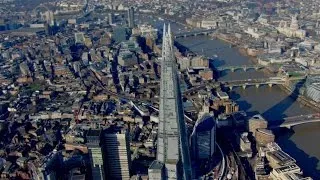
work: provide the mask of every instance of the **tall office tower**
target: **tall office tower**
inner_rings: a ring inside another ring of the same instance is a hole
[[[103,158],[100,145],[101,130],[95,129],[91,129],[87,132],[86,137],[87,142],[86,144],[88,148],[88,151],[90,159],[91,169],[91,173],[92,179],[97,180],[101,180],[105,179],[104,168],[103,162]]]
[[[55,150],[49,154],[43,159],[40,161],[40,165],[37,170],[37,173],[35,179],[49,180],[53,180],[60,179],[62,176],[62,171],[63,157],[60,151],[55,151]],[[33,167],[35,166],[30,166]]]
[[[108,14],[108,21],[110,25],[113,24],[114,24],[115,18],[114,14],[112,12]]]
[[[207,113],[204,113],[197,121],[194,127],[193,131],[191,135],[191,143],[192,149],[193,159],[197,162],[208,159],[212,157],[215,151],[215,139],[216,127],[214,118],[211,114]]]
[[[162,179],[183,179],[188,180],[192,179],[192,175],[187,131],[184,118],[184,112],[183,110],[179,79],[173,49],[173,41],[170,26],[170,24],[167,31],[166,28],[164,24],[162,54],[161,70],[160,93],[160,99],[159,120],[158,129],[157,152],[157,159],[149,168],[149,172],[159,173],[157,175],[162,175]]]
[[[121,134],[119,133],[111,132],[107,130],[105,130],[102,134],[101,138],[101,142],[103,154],[105,170],[106,178],[108,180],[108,179],[112,180],[116,179],[130,179],[130,171],[131,159],[130,155],[131,155],[130,151],[129,136],[128,132],[125,132]]]
[[[51,11],[46,11],[45,14],[45,19],[50,26],[53,26],[54,24],[54,13]]]
[[[131,6],[128,10],[128,24],[129,28],[134,28],[135,24],[134,23],[134,8],[132,7]]]

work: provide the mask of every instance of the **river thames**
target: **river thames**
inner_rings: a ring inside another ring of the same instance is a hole
[[[264,86],[259,88],[253,87],[249,87],[245,89],[239,88],[234,89],[230,94],[231,98],[237,102],[240,106],[240,109],[246,111],[249,115],[253,115],[259,113],[263,115],[269,121],[283,118],[289,116],[294,116],[315,113],[312,109],[302,105],[277,86],[272,87]],[[277,141],[282,148],[296,159],[299,166],[301,166],[305,173],[313,178],[320,177],[320,165],[319,161],[320,157],[320,141],[316,140],[320,138],[320,123],[312,123],[293,127],[292,131],[283,131],[280,136],[277,137]],[[210,57],[218,54],[218,62],[212,62],[222,66],[247,65],[252,64],[252,61],[248,58],[240,54],[237,49],[231,48],[225,43],[218,40],[212,40],[206,36],[200,36],[196,37],[193,37],[178,39],[179,42],[194,52]],[[231,72],[223,73],[221,79],[225,80],[262,78],[267,76],[263,72],[251,71],[246,72],[242,71]],[[208,49],[211,48],[212,50],[202,51],[202,49]]]
[[[285,117],[317,113],[308,107],[304,106],[291,97],[278,86],[268,87],[270,86],[263,86],[259,88],[253,87],[249,87],[245,89],[240,88],[236,88],[230,93],[230,97],[240,105],[240,109],[246,111],[248,115],[261,114],[269,121],[277,120]],[[296,126],[290,130],[282,129],[277,135],[276,142],[280,145],[282,149],[296,159],[298,164],[303,170],[306,175],[316,179],[320,177],[320,140],[320,123],[313,123]],[[211,38],[207,36],[197,36],[195,37],[191,37],[176,39],[179,43],[186,47],[191,51],[203,56],[212,57],[216,56],[219,57],[212,62],[215,66],[226,66],[247,65],[254,64],[248,57],[241,55],[236,48],[232,48],[225,42]],[[231,80],[248,79],[261,78],[270,76],[260,71],[250,70],[246,72],[241,70],[234,72],[223,72],[219,80]],[[147,21],[155,26],[159,29],[162,29],[164,21],[149,19],[144,16]],[[171,23],[172,31],[176,33],[179,31],[185,31],[184,27],[175,23]]]

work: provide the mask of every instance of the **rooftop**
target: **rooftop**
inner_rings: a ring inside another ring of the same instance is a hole
[[[156,160],[152,162],[149,168],[150,169],[157,170],[161,170],[163,168],[164,164],[161,162]]]
[[[90,129],[89,131],[88,129],[87,136],[88,137],[99,137],[101,133],[101,129]]]

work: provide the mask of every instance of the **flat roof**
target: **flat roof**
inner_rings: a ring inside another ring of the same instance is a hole
[[[274,135],[272,131],[267,129],[257,129],[257,131],[267,135],[272,136]]]
[[[101,130],[102,129],[89,129],[87,133],[87,136],[100,136]]]
[[[274,157],[278,162],[279,160],[279,164],[282,165],[288,164],[291,163],[295,163],[295,159],[294,159],[286,153],[281,150],[277,150],[279,151],[269,152],[273,158]]]

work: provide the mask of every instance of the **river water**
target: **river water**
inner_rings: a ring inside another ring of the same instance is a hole
[[[266,86],[263,86],[259,88],[253,87],[249,87],[245,89],[239,88],[235,88],[230,94],[231,98],[237,102],[240,106],[240,109],[246,111],[248,115],[260,113],[269,121],[277,120],[285,117],[316,113],[315,111],[301,104],[277,86],[270,87]],[[303,169],[305,175],[313,177],[315,179],[320,179],[320,123],[312,123],[293,127],[292,130],[283,130],[276,139],[277,143],[281,146],[283,150],[292,156],[297,160],[297,164]],[[229,44],[226,43],[219,40],[213,40],[207,36],[197,36],[177,39],[178,42],[186,47],[190,50],[200,55],[204,55],[210,57],[217,55],[218,58],[212,62],[216,66],[228,66],[249,65],[254,63],[250,59],[240,54],[238,50],[234,48],[230,48]],[[270,76],[259,71],[250,70],[246,72],[240,70],[233,73],[229,71],[223,72],[219,80],[233,80],[246,79],[262,78]],[[186,30],[182,26],[171,22],[172,31],[175,33]],[[161,30],[164,22],[165,21],[153,20],[149,20],[147,21]]]
[[[271,87],[267,86],[263,86],[259,88],[253,87],[249,87],[245,89],[239,88],[234,89],[230,94],[231,98],[237,102],[240,106],[240,109],[246,111],[248,115],[253,115],[259,113],[263,115],[269,121],[277,120],[285,117],[316,113],[308,107],[302,105],[277,86]],[[320,178],[320,165],[319,161],[320,157],[320,130],[320,123],[314,123],[292,127],[292,131],[287,131],[281,132],[281,135],[277,137],[277,141],[282,148],[296,159],[299,166],[303,169],[305,174],[314,178]],[[216,55],[218,56],[218,60],[213,62],[216,66],[228,66],[247,65],[252,64],[252,61],[239,53],[237,49],[231,48],[225,43],[218,40],[212,40],[206,36],[199,36],[197,37],[193,37],[178,39],[178,42],[182,44],[194,52],[210,57]],[[241,70],[234,72],[224,72],[218,80],[227,80],[250,79],[268,77],[261,71],[256,71],[252,70],[245,72]]]

